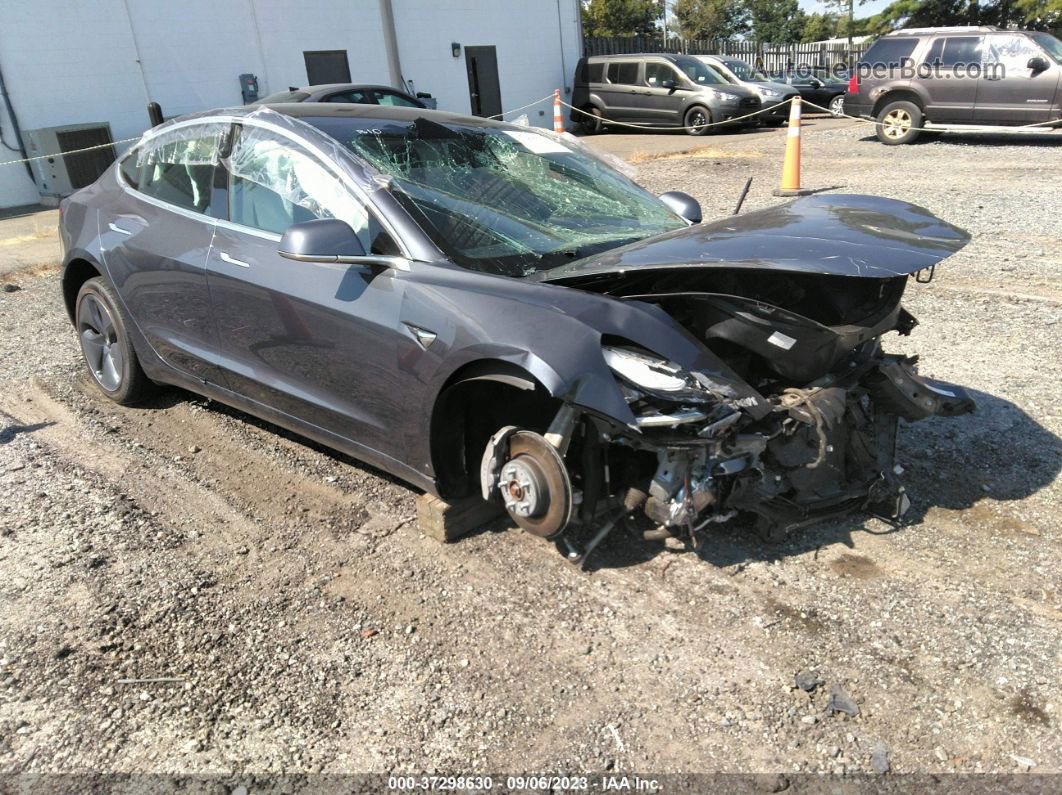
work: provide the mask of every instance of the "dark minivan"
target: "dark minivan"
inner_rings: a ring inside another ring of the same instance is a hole
[[[581,59],[577,66],[573,93],[571,119],[586,133],[599,133],[612,121],[624,125],[666,128],[684,128],[689,135],[705,135],[719,128],[711,125],[745,117],[761,109],[761,99],[755,91],[729,82],[713,69],[694,57],[668,54],[636,54],[611,56],[593,56]],[[746,120],[749,125],[756,124],[756,116]]]
[[[912,143],[926,126],[946,125],[950,128],[966,125],[1018,126],[1062,119],[1062,41],[1047,32],[1000,30],[992,26],[906,29],[883,36],[870,48],[857,67],[858,91],[845,95],[845,112],[877,120],[877,138],[887,145]]]

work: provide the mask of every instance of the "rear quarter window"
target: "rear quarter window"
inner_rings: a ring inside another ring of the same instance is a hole
[[[603,83],[605,78],[605,63],[590,63],[586,65],[584,72],[584,82]]]
[[[885,64],[890,68],[897,68],[901,66],[903,60],[911,57],[919,41],[917,38],[882,38],[875,42],[859,62],[859,66],[872,66],[878,64]]]

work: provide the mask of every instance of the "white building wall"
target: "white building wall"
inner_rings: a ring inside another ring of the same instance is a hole
[[[416,91],[427,91],[437,98],[439,108],[464,113],[471,111],[464,51],[465,46],[495,45],[503,110],[519,107],[562,88],[562,98],[569,100],[575,65],[581,53],[578,0],[424,0],[392,0],[403,78],[413,81]],[[552,105],[542,105],[527,111],[531,124],[552,127]],[[451,42],[462,44],[461,55],[455,59],[451,52]]]
[[[346,50],[353,82],[390,84],[379,0],[78,0],[4,0],[0,5],[0,65],[22,130],[87,122],[109,122],[115,140],[136,137],[148,127],[146,105],[151,99],[160,103],[166,116],[242,104],[238,75],[247,71],[258,75],[261,96],[307,82],[304,50]],[[438,99],[439,108],[468,114],[470,106],[464,56],[452,58],[451,44],[496,46],[503,109],[513,108],[544,96],[558,86],[568,91],[580,49],[577,0],[392,0],[403,76]],[[0,166],[0,208],[36,202],[38,194],[23,166]],[[531,123],[548,126],[553,122],[550,107],[532,110]],[[10,121],[0,105],[0,127],[8,144],[16,143]],[[19,154],[0,147],[0,162],[18,158]]]

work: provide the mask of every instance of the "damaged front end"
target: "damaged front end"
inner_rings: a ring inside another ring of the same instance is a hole
[[[798,213],[800,201],[778,209],[790,227],[825,205],[828,220],[847,207],[846,231],[889,239],[871,256],[856,249],[867,241],[846,241],[849,270],[832,261],[823,266],[791,257],[782,263],[717,261],[692,267],[686,262],[625,268],[625,252],[611,253],[613,268],[591,262],[552,277],[553,281],[627,301],[654,303],[728,368],[726,376],[686,368],[627,339],[602,338],[602,354],[635,421],[622,424],[587,407],[566,403],[545,435],[508,427],[491,439],[480,473],[484,496],[500,498],[515,521],[530,532],[555,540],[572,561],[581,561],[626,515],[641,515],[647,539],[676,535],[696,546],[698,529],[742,514],[755,517],[762,533],[772,539],[812,522],[860,510],[896,522],[909,506],[895,458],[898,421],[966,414],[975,405],[964,389],[919,375],[916,358],[884,353],[880,338],[891,330],[907,336],[918,323],[900,304],[909,275],[930,267],[965,243],[965,234],[914,207],[940,234],[913,235],[879,209],[871,211],[858,202],[869,197],[834,197],[812,200]],[[906,236],[907,259],[899,268],[880,265]],[[721,226],[687,233],[700,236],[698,251],[710,252]],[[772,210],[749,216],[769,230]],[[763,234],[746,239],[747,246],[764,251]],[[729,246],[734,230],[723,228]],[[635,256],[648,256],[636,243]],[[913,256],[915,246],[928,256]]]

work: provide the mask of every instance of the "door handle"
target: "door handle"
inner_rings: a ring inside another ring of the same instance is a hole
[[[132,235],[132,232],[118,226],[114,222],[109,222],[108,224],[109,230],[126,235]]]
[[[221,252],[219,256],[222,261],[234,265],[245,268],[250,268],[250,263],[232,257],[225,252]]]

